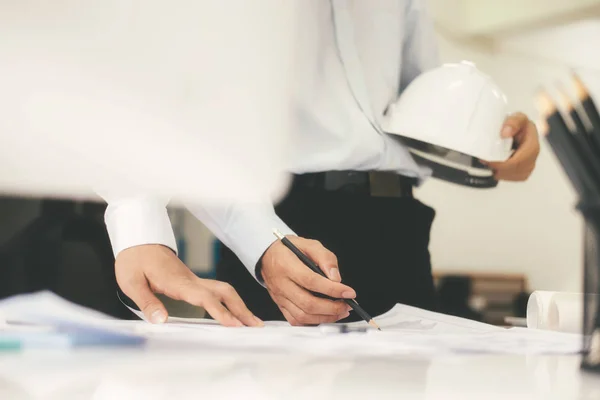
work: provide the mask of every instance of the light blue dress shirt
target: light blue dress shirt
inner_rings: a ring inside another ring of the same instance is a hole
[[[300,0],[304,32],[298,45],[300,73],[298,77],[295,104],[295,130],[291,133],[288,171],[296,174],[332,170],[370,170],[391,171],[424,180],[430,172],[416,164],[405,147],[397,140],[381,131],[379,125],[387,107],[415,77],[424,71],[439,65],[434,29],[423,0]],[[285,234],[295,234],[275,213],[273,203],[266,195],[263,203],[187,204],[188,209],[237,255],[254,277],[257,260],[275,240],[271,229],[276,228]],[[140,244],[157,243],[176,249],[175,239],[168,219],[165,201],[149,198],[121,197],[110,195],[105,219],[115,255],[126,248]]]

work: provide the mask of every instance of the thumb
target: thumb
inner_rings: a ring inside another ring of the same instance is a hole
[[[130,291],[130,293],[126,293],[136,304],[143,313],[146,320],[154,324],[160,324],[166,322],[168,315],[166,309],[162,303],[151,291],[146,282],[135,285]]]
[[[337,282],[341,282],[341,277],[338,266],[338,260],[334,253],[333,253],[326,248],[318,241],[314,240],[310,240],[305,248],[306,253],[321,269],[330,280]]]

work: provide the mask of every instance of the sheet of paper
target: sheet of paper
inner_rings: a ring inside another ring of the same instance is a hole
[[[495,326],[452,316],[433,312],[401,304],[396,304],[391,310],[374,318],[379,326],[387,331],[402,329],[448,333],[483,332],[502,329]],[[177,326],[203,329],[207,326],[218,325],[214,320],[205,318],[182,318],[169,315],[167,323],[173,326]],[[284,328],[289,328],[297,331],[298,327],[293,327],[288,323],[284,321],[265,321],[266,328],[271,328],[275,327]],[[146,320],[142,312],[131,307],[121,299],[119,300],[133,313],[141,319]],[[344,324],[350,327],[359,327],[372,328],[364,321],[352,322],[354,323]],[[185,325],[175,325],[177,324],[187,324]]]
[[[35,292],[37,293],[17,295],[0,301],[0,315],[7,321],[15,321],[26,322],[32,320],[39,322],[42,320],[70,319],[84,322],[96,322],[99,320],[108,320],[113,318],[104,314],[78,305],[68,301],[48,291]]]
[[[400,304],[396,304],[391,310],[381,315],[374,318],[382,329],[386,331],[393,330],[415,330],[442,333],[463,333],[480,332],[497,331],[502,330],[502,328],[492,325],[466,319],[438,313],[410,306]],[[366,325],[365,321],[356,322],[349,324],[355,326]]]
[[[278,321],[266,321],[264,329],[248,328],[225,328],[208,319],[173,318],[161,326],[146,324],[145,334],[158,341],[168,340],[224,346],[229,348],[273,350],[277,349],[294,350],[310,353],[335,354],[341,351],[355,354],[364,353],[369,354],[446,353],[543,354],[574,354],[581,350],[581,336],[529,330],[520,328],[507,329],[466,319],[433,312],[405,305],[397,304],[393,309],[375,318],[383,331],[376,331],[363,321],[346,324],[351,327],[366,327],[366,332],[338,334],[327,325],[316,327],[293,327],[286,322]]]
[[[12,343],[22,347],[49,348],[58,348],[97,345],[142,345],[147,339],[131,330],[122,329],[118,320],[99,312],[72,303],[50,292],[45,291],[36,293],[13,296],[0,302],[0,317],[3,321],[0,325],[0,343]]]

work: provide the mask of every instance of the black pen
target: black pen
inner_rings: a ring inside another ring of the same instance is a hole
[[[281,240],[284,245],[289,249],[307,266],[312,270],[325,278],[329,279],[316,263],[315,263],[299,249],[287,238],[280,232],[276,228],[272,231],[276,237]],[[341,299],[343,300],[354,309],[354,311],[370,325],[380,330],[382,329],[377,325],[372,317],[353,299]]]
[[[574,142],[574,138],[549,94],[545,91],[540,91],[537,97],[537,107],[543,119],[541,129],[541,135],[546,137],[569,179],[571,183],[581,198],[597,198],[600,194],[600,188],[597,183],[592,174],[583,161],[583,156]]]
[[[580,155],[584,162],[592,173],[597,182],[600,184],[600,154],[595,151],[595,144],[593,143],[591,135],[587,133],[587,130],[581,117],[575,106],[571,101],[568,95],[563,87],[559,85],[558,90],[561,96],[566,115],[569,117],[572,127],[567,127],[572,130],[572,137],[576,145],[580,151]]]
[[[581,105],[591,124],[591,128],[590,135],[593,141],[596,146],[595,149],[600,152],[600,114],[589,92],[581,79],[575,74],[573,74],[573,79],[574,81],[578,99],[580,101]]]

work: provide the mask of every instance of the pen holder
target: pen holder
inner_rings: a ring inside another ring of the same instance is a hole
[[[585,202],[583,201],[578,204],[577,208],[583,217],[584,223],[584,241],[583,245],[584,253],[583,297],[583,347],[581,367],[586,370],[592,371],[600,373],[600,268],[600,260],[599,256],[600,246],[600,202]]]

